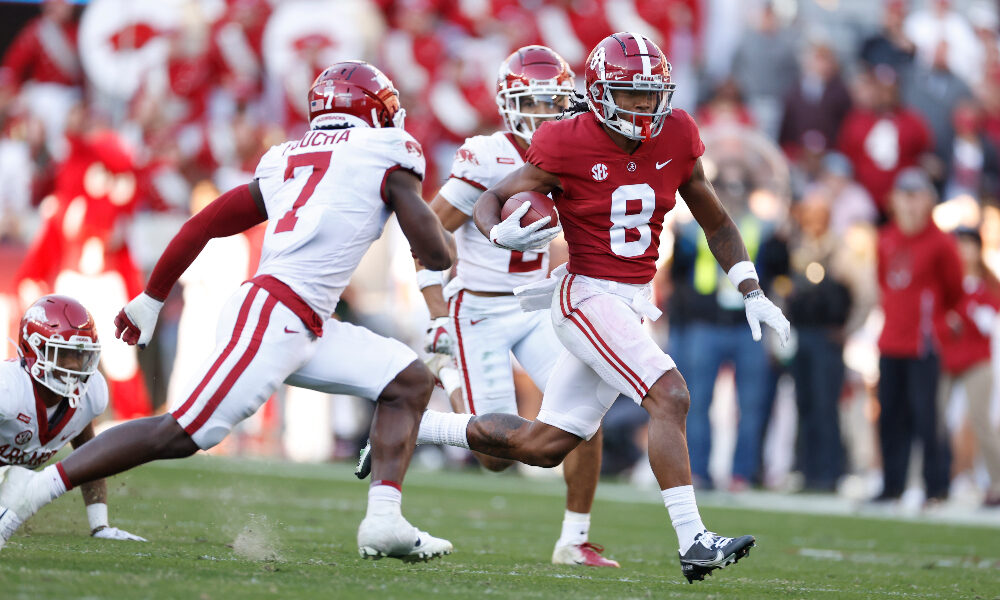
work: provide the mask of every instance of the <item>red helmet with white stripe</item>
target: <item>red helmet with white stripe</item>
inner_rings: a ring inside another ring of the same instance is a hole
[[[670,80],[671,67],[665,56],[656,44],[641,34],[620,32],[610,35],[598,44],[589,55],[585,74],[586,96],[588,104],[599,120],[613,130],[631,139],[647,140],[659,134],[665,118],[671,114],[671,99],[675,86]],[[652,93],[653,109],[649,112],[635,112],[619,108],[613,93],[619,91]]]
[[[561,56],[549,48],[538,45],[530,45],[515,50],[501,65],[498,75],[496,100],[499,111],[508,130],[529,142],[540,121],[555,118],[569,106],[569,100],[575,88],[573,71]]]
[[[93,318],[83,305],[68,296],[50,295],[39,299],[28,308],[22,318],[19,329],[18,351],[24,367],[33,379],[60,396],[69,398],[73,406],[84,393],[89,377],[97,371],[101,348]]]
[[[363,61],[352,60],[339,62],[325,69],[313,83],[308,96],[308,115],[311,129],[343,125],[376,127],[403,127],[405,112],[400,105],[398,92],[389,78],[373,65]]]

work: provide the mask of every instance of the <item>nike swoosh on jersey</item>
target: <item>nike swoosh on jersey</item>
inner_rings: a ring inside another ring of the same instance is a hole
[[[300,332],[292,330],[290,330],[287,326],[284,328],[284,332],[287,333],[292,334],[296,334]]]
[[[655,168],[658,170],[662,169],[662,168],[670,163],[674,159],[668,159],[668,160],[662,163],[658,162],[656,163]]]
[[[470,325],[474,325],[486,319],[484,318],[476,320],[470,320]]]

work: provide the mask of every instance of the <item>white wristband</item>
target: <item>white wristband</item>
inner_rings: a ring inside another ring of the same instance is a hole
[[[443,285],[443,271],[434,271],[426,269],[416,271],[416,278],[419,289],[423,290],[425,288],[437,285]]]
[[[102,528],[108,527],[108,506],[104,503],[94,503],[86,506],[86,510],[90,527],[92,532]]]
[[[737,263],[728,271],[727,275],[733,286],[738,288],[741,283],[749,278],[759,282],[759,279],[753,263],[749,261],[742,261]]]

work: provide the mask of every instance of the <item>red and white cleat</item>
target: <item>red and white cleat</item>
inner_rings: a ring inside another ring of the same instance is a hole
[[[620,567],[618,562],[604,557],[601,555],[604,551],[603,546],[598,545],[587,542],[581,544],[557,546],[553,553],[552,560],[553,564],[582,565],[596,567]]]

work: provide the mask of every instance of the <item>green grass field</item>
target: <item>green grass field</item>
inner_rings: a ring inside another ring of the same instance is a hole
[[[81,497],[74,491],[32,518],[0,554],[0,595],[1,599],[136,598],[212,600],[226,598],[670,598],[739,599],[1000,598],[1000,530],[896,521],[710,508],[701,510],[709,526],[728,535],[753,533],[759,542],[748,558],[695,585],[688,585],[678,570],[675,538],[656,491],[634,490],[618,484],[602,485],[594,511],[591,539],[606,546],[608,555],[621,562],[622,569],[590,569],[550,565],[549,559],[562,517],[561,482],[471,473],[411,473],[404,487],[404,514],[415,524],[456,544],[455,554],[430,563],[409,565],[394,560],[362,561],[358,556],[354,535],[364,511],[366,488],[342,465],[296,465],[203,457],[144,467],[110,481],[111,523],[151,539],[149,544],[89,539]]]

